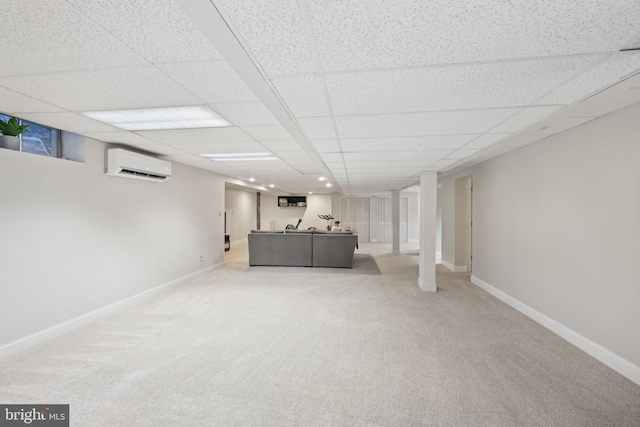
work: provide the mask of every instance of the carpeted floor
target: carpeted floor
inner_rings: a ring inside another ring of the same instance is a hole
[[[593,426],[640,426],[640,387],[605,366],[470,283],[468,274],[452,273],[439,266],[437,273],[438,293],[425,295],[417,287],[418,259],[413,255],[391,256],[388,244],[362,244],[358,253],[371,254],[381,274],[300,271],[247,272],[246,244],[235,244],[226,256],[227,266],[154,299],[6,359],[0,361],[0,403],[70,403],[72,426]]]

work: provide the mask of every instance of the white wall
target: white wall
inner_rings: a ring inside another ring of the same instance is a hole
[[[275,220],[275,230],[283,230],[289,224],[293,224],[294,226],[298,223],[298,219],[302,219],[298,229],[306,229],[310,227],[325,228],[328,222],[317,217],[318,214],[331,214],[332,210],[332,194],[306,195],[307,199],[307,207],[277,207],[277,195],[269,195],[263,193],[261,203],[261,220]]]
[[[640,215],[640,120],[640,105],[636,105],[472,168],[474,187],[473,214],[473,233],[474,277],[574,332],[596,345],[615,355],[633,364],[637,375],[640,364],[640,228],[638,222]],[[451,257],[453,205],[451,201],[456,175],[443,179],[443,257]]]
[[[415,192],[401,192],[400,197],[408,197],[408,240],[411,242],[418,242],[420,237],[420,220],[419,197],[419,193]]]
[[[65,321],[214,265],[224,262],[223,239],[224,180],[218,175],[173,162],[173,176],[165,183],[155,183],[105,176],[103,172],[105,144],[87,138],[86,164],[0,149],[0,272],[0,346]]]
[[[257,193],[245,191],[229,188],[225,188],[225,209],[227,213],[227,234],[229,234],[231,242],[247,239],[247,235],[252,229],[256,229],[257,225],[256,221],[257,217]],[[262,211],[260,216],[264,218]],[[265,197],[262,193],[261,197]]]

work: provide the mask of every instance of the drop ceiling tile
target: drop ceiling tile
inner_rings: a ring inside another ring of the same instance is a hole
[[[476,64],[464,64],[447,66],[366,72],[332,74],[325,76],[335,115],[396,113],[420,111],[436,111],[526,106],[550,91],[578,72],[593,64],[604,56],[569,57]]]
[[[311,160],[306,152],[301,150],[297,151],[293,151],[277,152],[275,154],[283,160],[288,162],[292,162],[295,166],[295,162],[305,160],[303,161],[307,161]]]
[[[567,115],[578,117],[598,117],[640,102],[640,88],[632,88],[601,100],[594,101],[592,97],[582,102],[570,107],[571,108]]]
[[[242,102],[257,101],[257,98],[251,90],[229,65],[224,61],[221,60],[217,61],[211,61],[169,64],[160,65],[161,69],[177,82],[179,83],[204,102],[210,104],[230,102]]]
[[[232,127],[226,127],[222,128],[179,129],[167,130],[136,131],[136,133],[150,139],[172,145],[195,144],[199,144],[221,142],[252,141],[252,139],[238,128]]]
[[[516,114],[494,127],[489,132],[494,133],[517,132],[546,118],[562,108],[561,106],[537,106],[523,109]]]
[[[292,139],[285,140],[261,141],[262,144],[271,151],[274,152],[291,151],[295,151],[300,150],[300,146]]]
[[[336,152],[340,151],[340,146],[338,140],[334,139],[316,139],[312,140],[312,144],[316,150],[320,153],[331,152]]]
[[[547,135],[519,135],[512,138],[509,138],[499,143],[497,146],[506,147],[522,147],[541,140],[547,137]]]
[[[196,61],[201,61],[222,58],[195,25],[172,0],[140,0],[121,2],[114,6],[113,0],[68,0],[68,2],[94,22],[127,45],[149,61],[156,64],[162,63]]]
[[[340,162],[340,164],[343,160],[343,158],[342,153],[320,153],[321,158],[328,164],[335,162]]]
[[[279,123],[275,117],[271,113],[261,102],[242,102],[240,103],[233,103],[211,104],[210,108],[227,120],[236,126],[278,125]]]
[[[401,152],[379,152],[357,153],[344,153],[343,155],[346,162],[362,162],[381,161],[430,160],[438,160],[448,155],[452,151],[444,150],[437,150],[435,151],[429,151],[409,152],[405,151]]]
[[[209,143],[187,144],[178,145],[177,147],[186,152],[198,154],[232,153],[242,153],[265,152],[265,148],[259,143],[251,141],[252,142],[221,142]]]
[[[252,137],[259,141],[275,141],[291,139],[290,135],[285,128],[279,125],[272,125],[270,126],[247,126],[240,128],[245,132]]]
[[[139,67],[119,68],[18,77],[10,77],[0,78],[0,85],[44,101],[70,110],[79,111],[161,107],[181,105],[198,105],[201,101],[152,65]]]
[[[433,166],[441,167],[445,167],[457,162],[459,160],[451,159],[442,159],[444,160],[440,160],[434,163]]]
[[[6,114],[19,116],[19,114],[27,112],[31,113],[44,112],[60,112],[64,111],[63,109],[22,94],[0,87],[0,111]]]
[[[79,114],[70,112],[57,112],[55,113],[24,113],[20,115],[22,119],[51,127],[76,133],[93,132],[112,132],[120,129],[114,127]]]
[[[22,1],[6,1],[2,3],[2,19],[5,24],[0,27],[0,38],[3,42],[3,54],[4,60],[0,62],[0,76],[41,73],[109,67],[119,67],[146,64],[145,60],[107,31],[89,19],[67,2],[62,0],[37,0],[28,2]]]
[[[316,71],[313,51],[307,37],[307,32],[301,16],[298,4],[295,0],[282,0],[277,2],[245,0],[220,0],[215,3],[221,6],[223,15],[232,23],[235,30],[266,72],[271,75],[304,73]]]
[[[555,120],[548,125],[542,127],[532,132],[532,133],[536,134],[549,135],[561,132],[584,124],[594,119],[594,117],[567,117],[559,120]]]
[[[497,124],[514,114],[519,109],[511,108],[505,109],[477,110],[446,112],[412,113],[359,116],[344,116],[335,118],[340,138],[394,137],[432,135],[455,135],[484,133]]]
[[[619,80],[627,75],[640,69],[640,52],[623,52],[608,56],[596,65],[573,79],[536,102],[536,104],[569,104],[577,101],[601,89],[619,81]]]
[[[488,154],[493,156],[496,157],[518,149],[517,147],[494,147],[496,148],[492,148],[487,151]]]
[[[640,5],[636,2],[603,2],[598,0],[550,2],[501,2],[488,4],[482,0],[456,0],[444,2],[408,2],[401,0],[347,1],[313,0],[307,2],[322,64],[325,70],[338,70],[373,69],[443,63],[457,63],[528,57],[539,57],[614,51],[627,47],[638,38],[636,17],[640,15]]]
[[[126,131],[119,131],[115,132],[83,132],[82,134],[91,138],[108,143],[117,143],[136,146],[141,146],[154,144],[158,144],[158,142],[144,137],[135,133]]]
[[[298,119],[298,122],[303,129],[309,139],[313,140],[318,139],[336,139],[332,118],[328,117],[320,117],[318,118],[302,118]]]
[[[330,115],[330,110],[326,101],[323,77],[316,75],[296,75],[294,76],[285,76],[272,78],[272,81],[279,93],[295,117],[304,117],[325,116]]]
[[[433,136],[411,137],[381,138],[343,139],[340,141],[344,152],[391,151],[418,151],[443,149],[448,150],[453,150],[461,147],[477,136],[475,133],[471,135],[453,135]]]
[[[485,134],[481,135],[468,144],[463,147],[466,149],[482,149],[494,144],[504,139],[512,134],[509,133],[492,133],[490,134]]]
[[[479,151],[478,149],[461,149],[463,150],[458,150],[445,156],[448,159],[463,159]]]
[[[432,161],[422,159],[418,160],[415,159],[411,160],[389,160],[379,161],[381,160],[373,161],[355,161],[351,160],[346,162],[346,167],[349,172],[358,169],[381,168],[400,168],[404,167],[411,168],[420,168],[433,162]]]

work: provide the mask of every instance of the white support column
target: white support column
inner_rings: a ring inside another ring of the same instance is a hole
[[[392,254],[396,255],[400,255],[400,190],[391,190],[391,199],[392,235]]]
[[[436,292],[435,272],[436,226],[437,180],[437,172],[433,171],[426,171],[421,173],[420,182],[420,242],[419,265],[419,279],[418,283],[421,290],[427,292]]]

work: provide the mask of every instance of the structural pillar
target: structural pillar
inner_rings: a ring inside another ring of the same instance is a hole
[[[256,230],[261,230],[261,193],[257,191],[256,200],[256,220],[257,222],[256,226]]]
[[[421,290],[425,292],[436,292],[436,266],[435,262],[436,242],[436,223],[437,201],[437,172],[433,171],[426,171],[421,173],[420,180],[420,240],[419,263],[419,275],[418,284]]]
[[[396,255],[400,255],[400,190],[391,190],[391,202],[392,236],[392,254]]]

